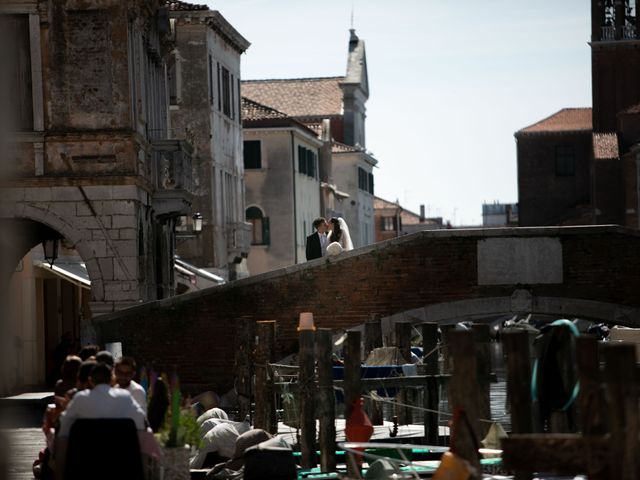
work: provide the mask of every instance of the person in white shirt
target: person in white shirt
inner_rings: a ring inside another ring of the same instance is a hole
[[[97,363],[93,368],[90,375],[90,383],[92,387],[90,390],[83,390],[76,393],[66,409],[61,415],[59,437],[68,437],[71,427],[76,419],[83,418],[132,418],[138,430],[145,430],[145,413],[129,392],[123,389],[111,387],[113,373],[109,366],[103,363]]]
[[[115,375],[118,386],[123,389],[128,390],[139,405],[146,414],[147,410],[147,399],[146,392],[142,386],[133,380],[136,370],[136,365],[135,361],[132,357],[124,356],[116,360],[115,369]]]

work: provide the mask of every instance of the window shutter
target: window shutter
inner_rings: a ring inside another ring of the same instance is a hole
[[[221,111],[222,109],[222,105],[221,101],[222,97],[221,92],[221,71],[220,64],[221,63],[217,62],[217,83],[218,103],[218,110]]]
[[[270,245],[270,226],[269,217],[263,217],[262,222],[263,235],[262,242],[265,245]]]
[[[386,223],[386,216],[385,218],[384,216],[380,218],[381,223],[380,227],[381,231],[385,231]]]

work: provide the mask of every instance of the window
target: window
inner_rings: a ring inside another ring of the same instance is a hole
[[[244,141],[243,153],[244,159],[244,169],[258,169],[262,168],[261,163],[261,141]]]
[[[253,206],[246,209],[246,221],[252,224],[252,236],[251,245],[269,245],[270,241],[269,222],[269,218],[264,216],[262,210],[257,207]]]
[[[177,54],[175,50],[169,55],[167,70],[167,74],[169,83],[169,93],[170,105],[178,105],[178,92],[177,69]]]
[[[374,189],[374,185],[373,174],[367,172],[362,168],[358,166],[358,188],[369,193],[373,194]]]
[[[209,101],[212,106],[214,102],[214,89],[213,66],[213,60],[211,55],[209,55],[208,58],[208,67],[209,89]]]
[[[223,66],[221,67],[222,89],[222,110],[225,115],[231,118],[232,113],[231,106],[231,97],[232,93],[231,91],[230,74],[228,70]]]
[[[563,146],[556,146],[555,151],[555,170],[556,176],[575,176],[575,156],[574,147],[565,145]]]
[[[8,98],[10,116],[15,122],[15,128],[20,131],[30,131],[34,130],[33,119],[31,62],[29,27],[29,15],[0,15],[0,28],[2,32],[1,40],[4,44],[8,42],[11,47],[6,49],[7,58],[3,62],[3,68],[8,68],[7,77],[9,83],[8,88],[11,94]]]
[[[313,178],[317,178],[317,154],[311,150],[308,149],[302,146],[298,146],[298,169],[299,173],[304,174],[308,176]]]
[[[217,64],[217,90],[218,96],[217,94],[218,102],[218,110],[222,112],[222,97],[221,93],[222,89],[221,83],[222,85],[221,76],[221,67],[219,61]]]
[[[383,217],[382,220],[383,225],[382,226],[384,231],[394,231],[395,229],[395,217]]]

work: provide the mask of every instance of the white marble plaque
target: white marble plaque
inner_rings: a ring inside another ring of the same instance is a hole
[[[562,244],[558,238],[544,237],[523,238],[517,237],[501,237],[479,240],[477,246],[477,263],[478,285],[498,285],[521,284],[525,285],[540,284],[561,284],[563,279]]]

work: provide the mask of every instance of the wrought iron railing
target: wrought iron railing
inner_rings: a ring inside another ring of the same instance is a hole
[[[601,39],[602,41],[606,41],[615,40],[615,27],[613,26],[605,26],[601,27]]]

